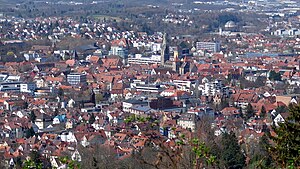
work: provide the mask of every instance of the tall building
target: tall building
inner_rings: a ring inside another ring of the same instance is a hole
[[[86,84],[87,81],[86,74],[70,73],[72,74],[68,74],[67,77],[67,82],[72,85],[75,85]]]
[[[111,50],[109,51],[109,55],[116,55],[121,57],[122,59],[123,64],[125,64],[126,66],[128,59],[128,50],[129,44],[127,43],[129,43],[125,38],[121,38],[123,39],[117,40],[112,41],[111,46]]]
[[[161,65],[164,66],[165,62],[169,60],[170,59],[170,55],[169,42],[167,33],[166,32],[163,36],[163,41],[161,51]]]
[[[206,50],[212,52],[219,52],[220,50],[220,42],[196,42],[196,49],[199,50]]]
[[[128,50],[126,48],[118,46],[111,46],[111,50],[109,51],[109,55],[116,55],[121,57],[122,59],[123,64],[127,64],[128,56]]]

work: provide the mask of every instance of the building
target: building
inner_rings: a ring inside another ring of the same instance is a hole
[[[67,82],[71,85],[87,84],[86,83],[87,81],[86,74],[70,73],[72,74],[68,74],[67,77]]]
[[[177,120],[177,124],[182,127],[186,129],[190,129],[191,131],[195,131],[196,125],[196,115],[194,114],[188,113],[184,113],[186,114],[182,114],[180,118]]]
[[[123,64],[127,64],[128,56],[128,50],[126,48],[118,46],[112,46],[110,52],[109,50],[109,55],[116,55],[121,57],[123,61]]]
[[[129,110],[131,107],[139,105],[140,106],[147,106],[148,104],[148,103],[141,100],[131,99],[129,99],[122,102],[123,111],[125,112],[129,112]]]
[[[271,31],[271,35],[280,36],[286,37],[291,36],[289,37],[300,35],[300,30],[295,28],[290,28],[292,29],[279,29],[272,32]]]
[[[20,92],[31,93],[33,93],[36,89],[36,84],[34,83],[21,83],[20,86]]]
[[[46,128],[53,123],[53,121],[52,117],[46,114],[42,113],[36,117],[35,123],[37,126],[39,130],[45,129]]]
[[[178,90],[189,92],[192,92],[198,85],[198,80],[192,79],[175,79],[171,82],[177,87]]]
[[[170,51],[169,46],[168,35],[165,33],[163,36],[163,41],[161,51],[161,65],[164,66],[165,62],[169,60],[170,60]]]
[[[128,51],[129,43],[126,39],[122,38],[123,39],[117,40],[112,41],[111,48],[109,52],[109,55],[113,55],[120,56],[122,59],[123,64],[126,65],[127,65],[128,59]]]
[[[196,42],[196,49],[199,50],[206,50],[212,52],[219,52],[220,50],[220,42]]]
[[[157,64],[161,62],[161,55],[151,55],[150,57],[144,56],[140,54],[136,54],[134,57],[128,58],[128,63],[131,64]]]
[[[217,94],[221,94],[222,96],[229,97],[229,87],[224,86],[223,82],[220,80],[215,80],[213,81],[204,83],[203,85],[199,85],[199,89],[202,93],[202,95],[209,96],[215,96]]]
[[[0,91],[20,91],[20,86],[21,82],[3,82],[5,83],[1,83],[0,86]]]
[[[143,116],[145,117],[149,115],[153,110],[154,109],[149,108],[151,107],[139,105],[135,105],[129,108],[129,113],[139,116]]]
[[[152,93],[158,93],[162,91],[162,87],[161,89],[160,85],[144,85],[138,84],[140,85],[136,85],[136,87],[135,87],[137,91],[147,92]]]

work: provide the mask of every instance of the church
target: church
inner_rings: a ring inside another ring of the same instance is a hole
[[[161,58],[160,67],[163,68],[171,69],[173,71],[178,73],[182,75],[187,73],[190,72],[197,72],[197,68],[196,66],[193,62],[190,55],[188,50],[182,50],[180,55],[179,56],[179,51],[177,47],[173,48],[172,52],[171,51],[170,43],[169,39],[168,34],[164,33],[163,38],[162,46],[161,51]],[[173,55],[171,58],[172,53],[173,54]]]

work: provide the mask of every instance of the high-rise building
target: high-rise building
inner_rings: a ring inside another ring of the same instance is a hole
[[[212,52],[219,52],[220,50],[220,42],[196,42],[196,49],[199,50],[206,50]]]
[[[68,74],[67,77],[67,82],[72,85],[75,85],[86,84],[87,81],[86,74],[70,73],[72,74]]]
[[[122,62],[123,64],[127,64],[128,56],[128,50],[126,48],[119,46],[111,46],[111,50],[109,51],[109,55],[116,55],[121,57],[122,58]]]
[[[170,55],[169,42],[167,33],[166,32],[163,36],[163,41],[161,51],[161,65],[163,66],[167,60],[168,61],[170,59]]]

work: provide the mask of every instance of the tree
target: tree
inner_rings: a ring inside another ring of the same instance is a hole
[[[291,107],[289,111],[289,115],[287,118],[283,123],[279,123],[278,127],[274,126],[273,129],[276,134],[275,136],[270,136],[270,139],[275,143],[269,147],[269,151],[272,157],[277,164],[282,168],[292,168],[296,167],[296,168],[300,166],[300,105],[298,105]]]
[[[260,113],[261,118],[264,118],[266,114],[266,110],[264,106],[262,106],[261,109],[261,115]]]
[[[30,159],[24,161],[23,166],[24,169],[31,169],[33,168],[38,169],[42,169],[44,164],[43,163],[42,159],[41,158],[41,154],[37,151],[39,150],[32,150],[29,155]]]
[[[203,168],[205,166],[213,167],[216,162],[216,156],[212,155],[209,148],[204,142],[201,142],[196,138],[192,140],[192,150],[196,157],[195,156],[194,164],[196,169],[199,168]]]
[[[67,156],[63,156],[59,158],[59,159],[61,163],[66,165],[68,169],[78,169],[80,168],[80,164],[76,161],[72,160]]]
[[[34,111],[31,111],[29,115],[29,118],[32,123],[34,123],[36,119],[36,115],[35,115]]]
[[[63,97],[64,95],[64,90],[61,88],[59,88],[58,91],[58,96]]]
[[[104,100],[103,94],[99,93],[100,94],[96,94],[95,97],[95,103],[99,103]]]
[[[7,54],[7,56],[13,56],[14,54],[14,52],[10,51],[8,51]]]
[[[285,106],[280,106],[275,109],[275,110],[277,114],[285,113],[288,112],[288,108]]]
[[[269,141],[267,136],[265,135],[264,135],[259,139],[259,143],[251,141],[252,145],[249,150],[253,151],[249,153],[250,159],[248,167],[251,168],[255,169],[258,168],[276,168],[268,151]]]
[[[177,140],[176,144],[177,145],[172,148],[167,144],[166,144],[165,140],[161,137],[162,138],[149,138],[149,139],[142,150],[134,152],[132,156],[134,160],[136,160],[140,165],[145,166],[142,168],[158,168],[156,169],[165,168],[170,168],[174,169],[181,168],[193,168],[194,165],[195,167],[195,163],[193,164],[192,150],[192,146],[188,145],[185,145],[183,141],[181,140]]]
[[[32,127],[28,129],[27,129],[25,133],[25,137],[28,138],[29,138],[35,135],[34,129]]]
[[[79,147],[79,151],[82,157],[82,161],[80,163],[80,167],[83,169],[92,169],[113,168],[146,168],[144,167],[139,167],[139,165],[137,161],[133,162],[131,162],[132,158],[129,157],[124,159],[118,159],[118,156],[116,152],[112,147],[110,147],[98,144],[94,144],[96,145],[92,145],[92,147],[86,148],[80,145]]]
[[[249,120],[250,118],[254,116],[255,112],[254,114],[254,110],[251,104],[249,103],[247,106],[245,114],[243,116],[245,121]]]
[[[277,73],[273,70],[271,71],[270,71],[269,75],[269,79],[272,80],[277,81],[281,81],[281,74],[279,72]]]
[[[93,124],[95,122],[95,118],[94,113],[92,113],[89,119],[89,124]]]
[[[55,117],[59,115],[59,110],[57,109],[55,109],[53,115]]]
[[[237,138],[234,133],[224,133],[222,136],[221,142],[222,146],[221,158],[223,162],[225,167],[229,169],[234,169],[243,168],[245,165],[245,157],[241,150],[241,148],[238,142]]]
[[[15,160],[15,165],[16,169],[21,169],[22,167],[22,161],[21,157],[16,157]],[[4,167],[3,166],[3,168],[4,168]]]

